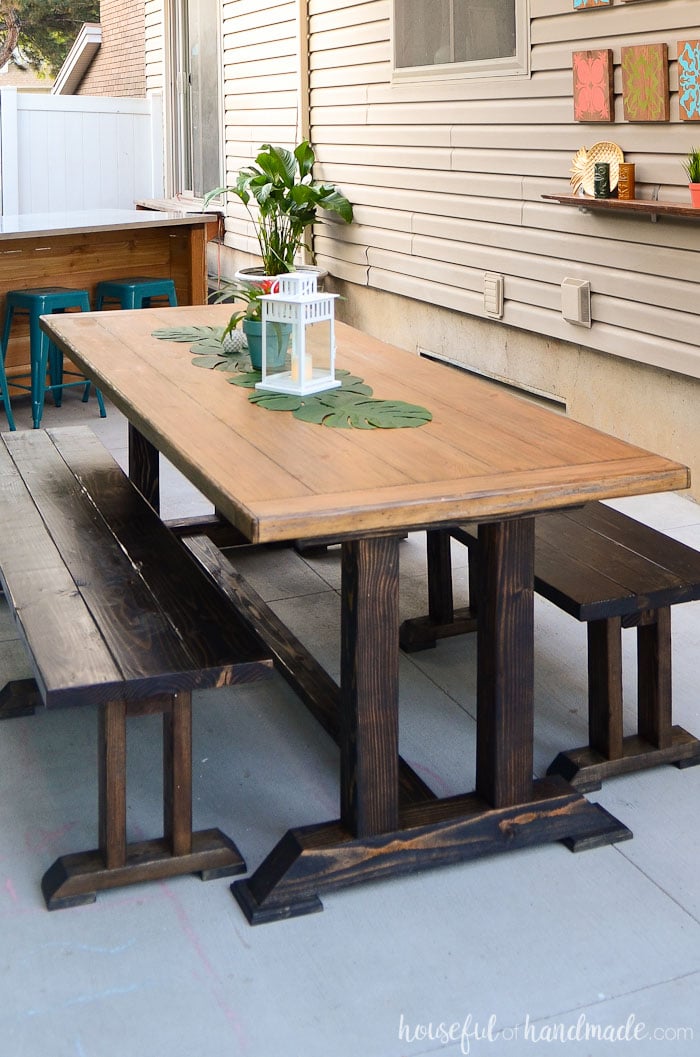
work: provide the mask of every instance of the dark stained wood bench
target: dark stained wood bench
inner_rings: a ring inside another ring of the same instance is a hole
[[[98,787],[99,848],[60,857],[46,872],[41,885],[49,910],[95,901],[97,890],[198,871],[204,879],[244,872],[245,864],[234,843],[217,828],[192,833],[191,695],[194,689],[229,686],[263,678],[272,671],[272,659],[260,639],[213,586],[175,535],[165,526],[88,428],[3,433],[0,445],[0,573],[6,598],[28,652],[36,682],[26,681],[4,694],[7,716],[21,711],[24,693],[39,694],[47,708],[84,705],[99,706]],[[126,835],[126,718],[155,712],[163,714],[163,837],[129,844]]]
[[[671,626],[670,606],[700,598],[700,553],[597,501],[575,510],[544,514],[536,519],[535,550],[535,591],[588,626],[588,711],[589,745],[558,754],[547,774],[560,774],[584,793],[599,788],[604,778],[670,762],[682,767],[700,763],[700,741],[672,721]],[[401,646],[408,651],[433,646],[438,638],[476,630],[478,602],[477,582],[478,526],[462,525],[450,530],[428,533],[429,615],[404,622],[401,629]],[[622,656],[622,628],[637,627],[638,729],[635,735],[623,735]],[[470,609],[453,608],[450,550],[451,535],[469,548]]]

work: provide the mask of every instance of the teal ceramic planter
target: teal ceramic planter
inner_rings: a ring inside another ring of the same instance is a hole
[[[284,366],[291,332],[291,325],[282,323],[268,323],[266,327],[267,353],[267,371],[281,370]],[[242,323],[242,329],[246,335],[251,363],[254,370],[262,370],[262,322],[244,319]]]

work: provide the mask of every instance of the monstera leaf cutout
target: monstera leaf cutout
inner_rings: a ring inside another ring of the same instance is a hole
[[[351,393],[344,393],[341,389],[310,398],[297,410],[292,411],[295,417],[301,420],[338,428],[356,428],[363,429],[386,428],[406,428],[421,426],[432,419],[430,412],[419,406],[399,401],[375,399]]]
[[[222,349],[223,327],[191,326],[176,328],[165,328],[152,332],[155,338],[180,342],[189,342],[192,350],[197,352],[192,361],[195,366],[231,373],[230,384],[254,390],[249,397],[249,401],[269,410],[291,412],[299,420],[331,427],[363,429],[412,428],[421,426],[432,420],[432,414],[423,407],[401,401],[376,399],[372,395],[372,388],[361,378],[345,370],[335,370],[336,378],[341,381],[341,387],[325,392],[306,396],[273,392],[254,389],[262,378],[261,371],[241,371],[238,359],[233,355],[226,355]]]
[[[164,328],[153,331],[151,336],[163,340],[168,340],[182,343],[187,342],[200,349],[204,346],[220,352],[224,328],[211,326],[189,326],[187,327]]]

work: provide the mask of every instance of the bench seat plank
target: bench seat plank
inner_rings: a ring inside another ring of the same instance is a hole
[[[272,664],[261,641],[236,617],[202,576],[182,546],[145,503],[94,435],[79,428],[66,431],[65,452],[60,451],[64,431],[19,432],[3,437],[7,448],[33,498],[34,514],[26,507],[33,505],[25,494],[23,506],[36,534],[37,551],[49,550],[55,579],[36,605],[36,585],[28,584],[26,609],[10,565],[12,544],[4,542],[0,550],[0,563],[38,670],[38,683],[47,707],[110,700],[117,695],[129,701],[184,689],[227,685],[255,676],[257,662]],[[85,467],[82,484],[63,455],[71,456]],[[41,626],[52,628],[52,635],[40,635]],[[44,576],[43,561],[35,575]]]
[[[13,463],[5,447],[0,444],[0,517],[3,527],[0,537],[0,569],[4,591],[24,642],[41,642],[42,659],[37,663],[31,650],[29,654],[39,691],[44,701],[49,701],[54,687],[77,691],[98,684],[115,684],[121,681],[121,675],[73,582],[28,493],[18,480]],[[27,568],[27,550],[32,556],[31,569]],[[37,593],[36,582],[43,586]]]

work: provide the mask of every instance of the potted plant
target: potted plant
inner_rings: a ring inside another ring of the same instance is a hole
[[[275,292],[276,286],[274,280],[265,279],[253,284],[230,284],[216,300],[231,299],[246,303],[246,309],[233,313],[222,335],[222,341],[235,330],[239,322],[246,337],[251,365],[255,370],[262,370],[262,296]],[[266,342],[267,368],[277,369],[284,366],[291,329],[290,325],[276,322],[267,323]]]
[[[295,256],[304,244],[305,230],[316,221],[318,208],[334,213],[347,223],[353,217],[351,204],[335,185],[315,181],[312,176],[315,154],[309,143],[303,140],[292,152],[279,146],[263,145],[253,164],[240,170],[234,186],[221,187],[209,192],[204,198],[204,208],[213,197],[231,194],[238,198],[245,206],[255,230],[263,263],[262,274],[271,276],[295,270]]]
[[[691,205],[700,209],[700,148],[693,147],[682,164],[688,178],[691,201]]]

